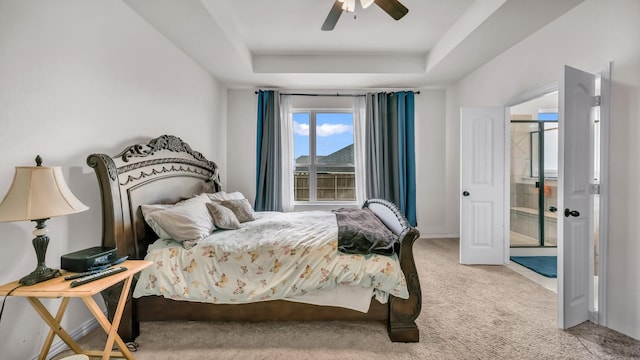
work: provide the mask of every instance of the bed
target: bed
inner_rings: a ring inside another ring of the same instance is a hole
[[[180,299],[176,296],[147,294],[142,290],[156,285],[154,275],[141,273],[128,297],[118,333],[126,341],[132,341],[139,335],[139,323],[146,321],[190,320],[207,321],[323,321],[332,320],[355,321],[377,321],[386,323],[390,341],[405,342],[419,342],[419,333],[415,321],[421,310],[421,291],[412,251],[413,242],[419,237],[418,229],[411,227],[395,205],[382,199],[369,199],[362,205],[362,209],[369,209],[397,238],[394,256],[403,277],[401,283],[406,286],[399,293],[383,291],[388,296],[381,302],[376,295],[366,299],[366,311],[341,306],[296,299],[276,299],[249,291],[254,297],[248,302],[233,303],[233,299],[226,302],[209,302],[199,299]],[[142,210],[145,205],[174,204],[205,194],[222,194],[218,166],[176,136],[164,135],[145,143],[128,146],[115,156],[98,153],[88,155],[87,164],[95,170],[101,195],[102,211],[102,245],[116,248],[119,256],[127,255],[132,259],[143,259],[154,255],[158,247],[171,247],[171,241],[162,241],[146,220]],[[102,293],[109,317],[113,317],[120,289],[114,287]],[[278,218],[280,214],[264,214],[257,212],[255,224],[259,224],[270,216]],[[232,285],[236,292],[245,290],[239,277]],[[205,249],[208,245],[203,240],[189,251]],[[185,272],[191,272],[192,268],[175,265]],[[316,266],[307,264],[301,269],[314,270]],[[217,233],[233,234],[233,230],[225,230]],[[218,258],[225,252],[217,248]],[[297,258],[297,265],[307,257]],[[286,288],[297,288],[297,283]],[[333,244],[334,253],[340,253]],[[146,286],[137,286],[142,280]]]

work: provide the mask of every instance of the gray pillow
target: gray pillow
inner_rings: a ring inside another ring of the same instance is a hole
[[[185,249],[189,249],[197,244],[199,240],[210,235],[216,229],[212,218],[206,206],[210,201],[208,197],[203,193],[193,198],[182,201],[166,209],[154,211],[149,215],[152,220],[174,240],[182,243]]]
[[[216,203],[207,203],[206,206],[213,219],[214,223],[217,228],[226,229],[239,229],[241,226],[239,221],[231,209]]]
[[[231,200],[225,200],[220,202],[220,204],[230,209],[235,215],[240,223],[251,221],[255,220],[254,212],[251,205],[247,199],[235,199]]]
[[[240,199],[244,199],[245,197],[241,192],[237,191],[229,193],[227,193],[224,191],[218,191],[220,192],[212,193],[207,193],[207,195],[210,199],[212,201],[218,201],[218,202],[226,200]]]

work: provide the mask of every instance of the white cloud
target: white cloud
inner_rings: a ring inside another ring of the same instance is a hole
[[[304,136],[309,136],[309,125],[307,124],[301,124],[295,121],[293,123],[293,128],[294,134]]]
[[[326,137],[330,136],[344,133],[349,132],[353,132],[353,126],[344,124],[322,124],[316,128],[316,135],[320,137]],[[309,124],[301,124],[295,121],[293,123],[293,128],[294,134],[302,136],[309,136]]]
[[[316,130],[317,136],[323,137],[335,135],[347,132],[352,132],[354,128],[350,125],[340,124],[321,124]]]

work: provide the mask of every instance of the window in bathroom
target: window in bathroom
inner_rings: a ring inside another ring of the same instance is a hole
[[[539,178],[540,148],[544,149],[544,162],[543,166],[544,170],[544,177],[549,178],[558,178],[558,115],[557,111],[542,110],[538,113],[539,129],[530,133],[531,141],[531,153],[532,157],[531,166],[531,177]],[[540,139],[541,131],[544,138]]]

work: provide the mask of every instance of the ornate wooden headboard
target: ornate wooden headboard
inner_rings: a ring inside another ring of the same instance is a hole
[[[87,159],[87,164],[95,170],[101,194],[103,230],[102,246],[116,247],[119,256],[129,255],[131,259],[143,259],[149,246],[157,237],[145,222],[140,209],[141,204],[171,204],[204,192],[216,192],[221,190],[218,168],[214,162],[208,160],[199,152],[192,150],[190,146],[179,138],[171,135],[164,135],[149,141],[147,144],[135,144],[127,147],[114,157],[104,154],[90,154]]]

